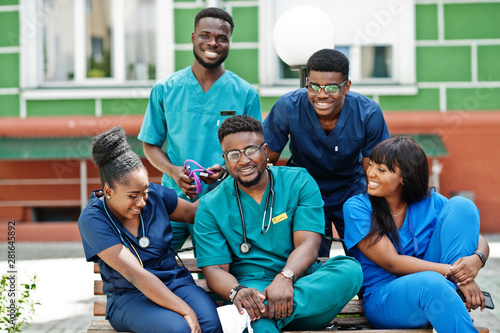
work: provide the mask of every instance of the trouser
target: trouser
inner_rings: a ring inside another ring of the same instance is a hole
[[[121,306],[117,306],[113,309],[112,314],[108,319],[113,328],[118,332],[129,331],[139,333],[159,333],[182,332],[191,332],[189,325],[182,315],[162,307],[158,305],[141,293],[137,293],[137,296],[132,298]],[[174,293],[186,302],[195,312],[203,332],[211,332],[222,333],[222,328],[219,320],[215,302],[204,290],[192,283],[193,284],[181,285],[171,289]]]
[[[287,330],[318,330],[324,327],[342,310],[345,305],[358,291],[362,283],[363,277],[361,267],[355,259],[343,256],[338,256],[330,259],[317,270],[311,274],[296,281],[294,285],[294,297],[293,301],[294,309],[292,315],[284,319],[277,320],[265,318],[258,319],[251,324],[255,333],[280,332],[285,326]],[[237,282],[262,292],[274,279],[250,278],[248,279],[241,279]]]
[[[437,272],[426,271],[399,277],[381,286],[377,286],[373,292],[365,296],[364,303],[365,313],[371,325],[377,328],[413,328],[426,326],[430,323],[438,333],[451,332],[477,332],[473,325],[470,315],[456,291],[456,286]],[[471,255],[477,249],[479,234],[479,213],[475,205],[469,200],[462,197],[454,197],[447,202],[440,213],[427,250],[423,259],[429,261],[441,263],[452,264],[460,258]]]

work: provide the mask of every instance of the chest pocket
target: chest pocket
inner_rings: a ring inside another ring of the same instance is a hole
[[[294,215],[296,208],[292,208],[284,213],[274,216],[270,226],[273,230],[277,235],[281,245],[285,247],[291,246],[293,242],[293,221]]]

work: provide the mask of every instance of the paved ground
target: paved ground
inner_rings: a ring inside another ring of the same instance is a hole
[[[92,264],[85,261],[82,247],[80,243],[16,243],[16,259],[19,282],[27,282],[30,276],[37,274],[38,278],[38,288],[34,297],[42,303],[37,309],[31,326],[22,331],[28,333],[77,333],[86,332],[92,319],[93,287],[94,274],[92,272]],[[472,315],[477,325],[488,327],[491,333],[500,333],[500,234],[484,235],[489,242],[491,252],[489,261],[477,279],[481,289],[491,293],[497,306],[495,310],[473,311]],[[0,243],[0,272],[7,271],[7,243]],[[332,256],[340,252],[339,247],[333,247]]]

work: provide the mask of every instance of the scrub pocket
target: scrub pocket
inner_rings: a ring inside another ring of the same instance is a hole
[[[271,226],[278,235],[281,245],[287,247],[291,245],[293,241],[293,216],[295,212],[296,208],[293,208],[285,212],[286,218],[282,219],[282,214],[279,214],[273,217],[274,222],[270,222],[273,224]]]

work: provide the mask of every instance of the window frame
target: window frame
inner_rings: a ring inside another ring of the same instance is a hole
[[[122,87],[152,86],[157,78],[173,73],[175,66],[175,48],[173,22],[174,0],[155,0],[155,30],[162,32],[156,34],[156,78],[152,80],[126,80],[125,57],[124,52],[113,52],[113,58],[112,62],[114,77],[110,78],[88,78],[86,74],[87,61],[85,50],[85,26],[86,0],[72,0],[74,4],[74,43],[75,57],[74,61],[75,75],[73,80],[48,82],[44,80],[45,75],[43,63],[44,45],[44,19],[54,14],[50,12],[44,12],[44,0],[20,0],[20,37],[21,41],[20,58],[21,63],[20,88],[27,91],[26,98],[30,99],[30,90],[46,88],[77,88]],[[110,0],[112,8],[112,19],[114,32],[113,49],[117,50],[124,49],[125,39],[125,31],[124,8],[120,0]],[[110,90],[107,97],[123,97],[126,95],[117,96],[115,90]],[[82,92],[76,93],[81,98]],[[56,0],[56,9],[59,4]]]

